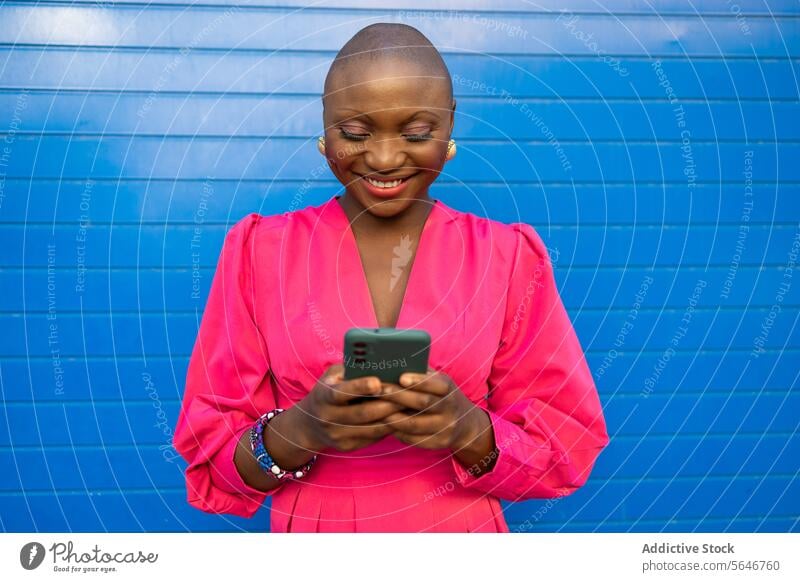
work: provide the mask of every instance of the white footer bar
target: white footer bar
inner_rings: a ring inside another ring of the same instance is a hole
[[[161,580],[168,576],[176,580],[281,580],[359,581],[398,582],[442,580],[578,580],[673,580],[677,581],[714,580],[725,582],[732,580],[800,581],[800,537],[796,534],[336,534],[177,533],[173,534],[9,534],[0,535],[0,572],[3,580]]]

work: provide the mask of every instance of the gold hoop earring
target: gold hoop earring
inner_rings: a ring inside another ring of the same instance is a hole
[[[317,141],[318,147],[319,152],[323,155],[325,155],[325,140],[324,136],[320,136]]]
[[[450,139],[448,143],[446,158],[447,160],[451,160],[456,154],[456,149],[457,151],[455,140],[451,139]]]

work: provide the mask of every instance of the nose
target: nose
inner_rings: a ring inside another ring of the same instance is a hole
[[[406,155],[403,146],[403,140],[396,137],[377,137],[371,140],[368,146],[365,155],[365,161],[371,170],[377,173],[382,173],[391,172],[396,169],[403,166]]]

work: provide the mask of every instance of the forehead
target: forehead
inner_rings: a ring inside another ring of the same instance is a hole
[[[396,59],[386,59],[377,61],[347,65],[337,70],[330,80],[328,91],[325,97],[326,108],[334,117],[343,118],[354,115],[352,109],[367,113],[374,117],[381,115],[401,115],[411,108],[425,108],[442,115],[450,107],[449,98],[449,78],[427,72],[420,66]]]

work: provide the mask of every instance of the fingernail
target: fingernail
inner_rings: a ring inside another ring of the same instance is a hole
[[[407,374],[403,374],[400,379],[400,383],[404,386],[408,386],[412,384],[413,382],[413,376]]]

